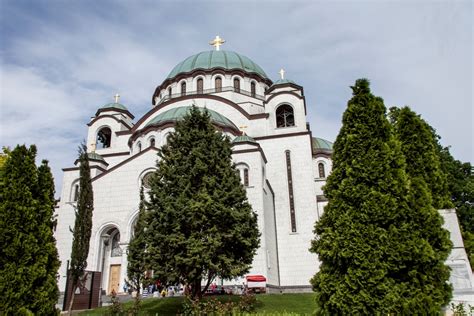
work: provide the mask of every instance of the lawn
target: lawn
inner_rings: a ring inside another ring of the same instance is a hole
[[[286,312],[295,315],[312,315],[316,307],[313,293],[303,293],[301,294],[266,294],[257,295],[257,302],[255,311],[249,315],[278,315]],[[147,299],[142,302],[141,315],[148,315],[152,316],[163,315],[177,315],[181,309],[181,305],[183,301],[183,297],[169,297],[171,298],[159,299],[153,298]],[[85,316],[106,315],[108,308],[103,307],[93,310],[85,311],[79,314]],[[217,298],[222,301],[235,300],[239,298],[238,296],[218,296]],[[125,304],[126,308],[130,303]]]

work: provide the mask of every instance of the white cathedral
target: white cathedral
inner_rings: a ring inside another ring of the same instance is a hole
[[[156,169],[157,149],[165,143],[177,120],[183,117],[193,104],[208,110],[215,127],[232,139],[233,161],[238,169],[250,203],[258,216],[258,224],[261,235],[261,241],[249,275],[264,275],[268,292],[311,291],[310,279],[318,270],[318,256],[309,252],[310,242],[314,237],[313,229],[327,202],[321,190],[331,169],[332,142],[313,136],[307,120],[307,110],[303,87],[291,80],[285,79],[283,69],[278,80],[272,81],[260,66],[247,57],[235,52],[220,50],[219,46],[225,41],[217,37],[212,43],[216,49],[192,55],[176,65],[153,93],[151,110],[137,120],[125,105],[121,104],[117,95],[114,102],[100,107],[88,125],[87,143],[90,147],[91,174],[94,196],[93,224],[87,270],[102,271],[102,287],[107,293],[123,291],[127,266],[127,249],[138,213],[140,186],[148,187],[148,177]],[[76,165],[65,169],[60,201],[57,210],[56,240],[61,262],[59,290],[64,292],[67,264],[71,254],[72,235],[68,227],[74,227],[75,210],[79,186],[79,168],[77,160]],[[472,273],[469,268],[468,278],[472,288]],[[226,284],[232,284],[237,280],[225,280]]]

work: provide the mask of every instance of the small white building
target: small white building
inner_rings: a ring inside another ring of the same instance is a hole
[[[205,51],[191,56],[176,65],[152,94],[150,111],[136,120],[127,107],[119,103],[118,95],[115,101],[100,108],[88,124],[87,144],[91,146],[90,156],[94,201],[93,224],[87,270],[102,271],[102,287],[107,293],[123,291],[127,265],[127,248],[138,212],[140,186],[148,187],[147,176],[156,169],[157,149],[165,143],[175,124],[193,105],[207,109],[215,126],[233,140],[233,160],[240,171],[242,181],[247,191],[248,200],[258,215],[258,223],[261,234],[261,242],[250,273],[265,276],[268,291],[311,291],[310,279],[317,272],[319,264],[316,255],[309,252],[315,222],[319,219],[326,202],[322,189],[327,175],[331,172],[332,143],[313,136],[307,120],[307,108],[303,87],[292,81],[284,78],[282,69],[279,80],[274,81],[252,60],[236,52],[219,50],[219,41],[215,41],[217,50]],[[60,202],[57,210],[58,220],[56,235],[61,263],[59,289],[64,292],[67,262],[71,256],[72,235],[68,227],[74,227],[75,211],[78,189],[79,169],[77,165],[65,169]]]

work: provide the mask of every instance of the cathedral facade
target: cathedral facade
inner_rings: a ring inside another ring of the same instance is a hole
[[[165,144],[177,121],[184,116],[192,105],[207,109],[215,127],[232,139],[233,160],[239,172],[253,211],[257,213],[261,242],[249,274],[265,276],[268,291],[302,291],[311,289],[309,280],[318,270],[317,256],[309,252],[310,242],[314,237],[313,228],[321,213],[326,202],[321,189],[331,168],[332,143],[313,136],[307,120],[307,108],[303,87],[293,81],[284,78],[284,71],[280,70],[280,78],[274,82],[253,60],[235,52],[218,50],[222,41],[218,38],[213,42],[217,49],[192,55],[176,65],[154,92],[151,99],[152,107],[143,117],[136,119],[127,107],[120,103],[118,94],[114,102],[101,106],[88,124],[88,141],[94,199],[93,223],[87,269],[102,272],[102,287],[108,294],[113,290],[121,292],[126,279],[127,249],[138,213],[140,187],[148,188],[148,176],[156,169],[157,149]],[[76,160],[76,165],[65,169],[60,202],[57,209],[58,221],[56,236],[61,262],[59,287],[62,292],[65,287],[67,263],[71,256],[72,234],[68,227],[74,227],[75,211],[79,186],[79,167]],[[225,284],[241,284],[243,280],[224,280]]]

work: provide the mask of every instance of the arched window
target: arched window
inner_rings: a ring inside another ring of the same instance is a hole
[[[151,181],[153,174],[153,172],[148,172],[143,176],[142,181],[142,186],[147,189],[150,189],[151,187]]]
[[[203,79],[201,78],[200,77],[197,81],[197,92],[198,94],[202,94],[203,92]]]
[[[168,88],[168,97],[171,98],[172,94],[172,89],[170,88],[172,87]]]
[[[75,184],[74,187],[73,197],[73,201],[76,202],[78,201],[79,193],[79,184]]]
[[[251,82],[251,96],[254,97],[256,96],[256,86],[255,82]]]
[[[137,152],[141,152],[142,151],[142,147],[141,142],[138,142],[137,145]]]
[[[155,138],[151,138],[150,141],[150,147],[155,147]]]
[[[181,84],[181,96],[187,95],[186,94],[186,84],[187,83],[183,82]]]
[[[288,191],[289,195],[290,217],[291,226],[291,230],[293,233],[296,232],[296,225],[295,210],[294,195],[293,188],[292,171],[291,158],[291,154],[289,150],[285,151],[287,170]]]
[[[240,80],[238,78],[234,78],[233,83],[235,93],[236,92],[240,93]]]
[[[222,90],[222,81],[221,77],[216,77],[215,82],[215,86],[216,92],[221,92]]]
[[[105,127],[101,129],[100,129],[97,135],[96,145],[98,149],[109,148],[111,144],[111,134],[112,136],[111,130],[109,127]]]
[[[293,109],[290,105],[286,104],[284,104],[277,108],[276,113],[276,119],[277,127],[286,127],[295,126],[294,114]]]
[[[249,172],[248,168],[244,168],[246,169],[243,169],[243,173],[244,177],[243,178],[244,182],[244,186],[248,187],[249,185]]]
[[[327,177],[325,175],[325,168],[323,163],[319,163],[318,166],[319,178],[323,178]]]

